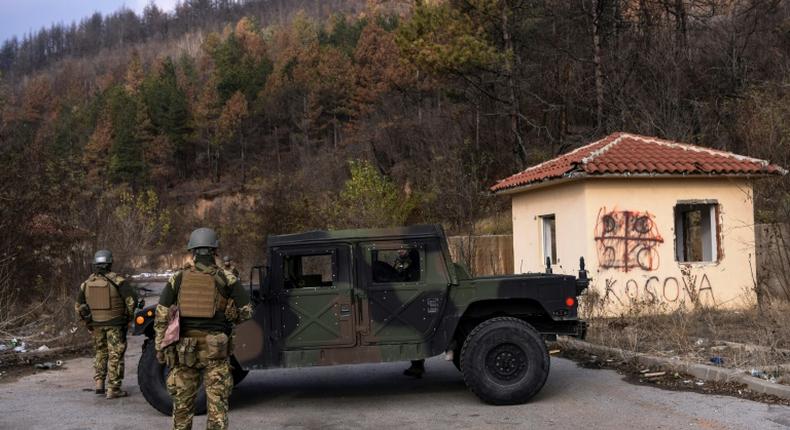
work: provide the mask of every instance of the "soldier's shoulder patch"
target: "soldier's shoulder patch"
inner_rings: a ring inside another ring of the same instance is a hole
[[[182,276],[182,270],[178,270],[171,275],[167,282],[171,285],[175,285],[177,278],[180,278],[178,277]]]

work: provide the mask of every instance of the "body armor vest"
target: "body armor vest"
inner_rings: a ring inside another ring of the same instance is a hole
[[[92,320],[96,322],[106,322],[124,315],[125,311],[123,300],[116,286],[111,283],[104,276],[93,274],[86,282],[84,291],[87,304],[91,310]]]
[[[213,318],[218,308],[223,310],[227,304],[227,299],[218,292],[218,283],[214,275],[198,271],[194,269],[184,270],[182,277],[178,295],[178,302],[181,316],[185,317],[206,318]]]

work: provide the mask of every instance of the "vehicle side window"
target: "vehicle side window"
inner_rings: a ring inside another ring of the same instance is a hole
[[[286,289],[299,288],[329,287],[333,286],[333,281],[335,277],[334,271],[333,256],[332,252],[323,254],[303,255],[287,255],[283,257],[283,265],[284,283]]]
[[[416,245],[403,248],[390,250],[384,249],[375,249],[371,250],[371,260],[372,278],[374,283],[411,282],[419,282],[421,275],[421,267],[420,250]]]

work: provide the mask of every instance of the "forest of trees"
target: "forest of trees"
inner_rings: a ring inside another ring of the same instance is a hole
[[[273,1],[186,0],[170,14],[148,5],[141,17],[126,9],[104,17],[97,14],[69,26],[57,25],[2,44],[0,62],[0,290],[23,284],[43,294],[54,284],[70,288],[84,272],[86,259],[97,246],[117,246],[123,257],[182,250],[186,232],[201,223],[218,227],[227,247],[246,263],[259,259],[265,235],[316,228],[439,222],[455,233],[507,231],[509,224],[496,221],[509,203],[485,192],[495,180],[619,129],[743,153],[790,166],[790,6],[778,0],[621,0]],[[757,218],[763,222],[787,222],[790,217],[790,178],[761,181],[757,189]],[[232,197],[236,203],[197,217],[193,206],[197,198]],[[0,299],[1,313],[14,299]]]

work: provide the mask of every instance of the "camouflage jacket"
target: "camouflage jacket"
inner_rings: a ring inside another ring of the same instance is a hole
[[[234,325],[244,321],[252,317],[252,307],[248,292],[244,289],[236,276],[231,272],[211,264],[204,264],[195,261],[195,269],[202,272],[215,274],[216,285],[221,295],[227,299],[227,306],[223,309],[217,309],[213,318],[197,318],[181,317],[180,322],[181,331],[187,330],[218,331],[230,334]],[[160,300],[156,310],[154,326],[156,335],[155,342],[158,351],[168,323],[169,308],[178,302],[178,295],[184,271],[179,271],[169,279],[160,296]]]

